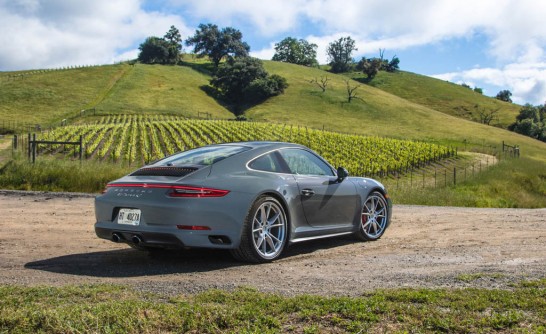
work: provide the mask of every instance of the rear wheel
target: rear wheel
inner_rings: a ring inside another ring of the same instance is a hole
[[[256,263],[269,262],[278,258],[281,254],[287,242],[287,218],[283,206],[274,197],[264,196],[259,198],[252,206],[245,220],[244,224],[239,248],[231,251],[232,255],[237,259],[243,261]]]
[[[361,214],[361,221],[359,229],[356,235],[359,239],[366,241],[371,241],[379,239],[383,234],[387,226],[388,218],[388,205],[384,195],[374,190],[367,198],[363,206]]]

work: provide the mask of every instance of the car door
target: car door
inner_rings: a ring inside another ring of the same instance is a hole
[[[354,219],[358,204],[358,197],[355,186],[351,181],[339,182],[336,175],[331,166],[315,154],[304,149],[298,149],[289,148],[280,150],[280,154],[286,163],[297,182],[299,190],[299,195],[308,224],[315,227],[322,227],[346,225],[352,224]]]

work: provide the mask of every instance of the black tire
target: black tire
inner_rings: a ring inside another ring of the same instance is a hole
[[[374,241],[380,239],[387,227],[389,217],[388,216],[388,204],[383,194],[377,191],[373,191],[366,199],[362,208],[359,229],[355,234],[358,239],[365,241]]]
[[[279,257],[283,251],[288,241],[288,220],[284,209],[280,202],[274,198],[269,196],[262,196],[255,201],[245,219],[242,232],[240,244],[238,248],[231,251],[232,256],[238,260],[246,262],[257,263],[271,262]]]

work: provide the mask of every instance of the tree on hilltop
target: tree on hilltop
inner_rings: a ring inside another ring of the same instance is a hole
[[[181,43],[182,39],[179,31],[175,26],[171,26],[170,30],[165,35],[163,38],[152,36],[147,38],[139,47],[140,52],[137,59],[142,63],[149,64],[175,64],[179,61],[180,52],[182,48]]]
[[[181,35],[178,29],[174,25],[173,24],[163,38],[168,44],[169,60],[174,63],[177,63],[179,59],[181,50],[182,50],[182,44],[181,46],[182,40]]]
[[[357,69],[360,70],[365,74],[366,74],[368,79],[370,80],[374,78],[382,67],[382,62],[380,58],[373,58],[367,59],[366,57],[362,57],[362,58],[357,65]]]
[[[209,56],[217,69],[221,59],[228,56],[233,57],[247,57],[250,49],[249,45],[245,42],[242,41],[242,34],[239,30],[229,27],[224,28],[220,31],[217,25],[209,24],[200,24],[193,37],[188,38],[184,43],[188,46],[194,46],[193,52],[200,57]]]
[[[291,37],[287,37],[275,45],[275,53],[272,59],[274,61],[278,61],[291,63],[306,66],[317,66],[318,62],[316,59],[316,50],[318,46],[316,44],[310,43],[303,39],[298,40]]]
[[[329,59],[332,72],[337,73],[347,72],[351,69],[353,61],[352,54],[353,52],[358,50],[355,46],[355,41],[349,36],[343,37],[329,44],[327,52]]]
[[[164,39],[154,36],[146,38],[145,42],[140,45],[139,48],[140,52],[138,56],[138,60],[142,63],[149,64],[165,64],[169,58],[169,44]]]
[[[496,99],[507,102],[512,103],[512,102],[511,98],[512,94],[509,90],[502,90],[496,95]]]

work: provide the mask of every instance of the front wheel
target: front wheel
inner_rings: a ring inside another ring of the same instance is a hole
[[[252,206],[245,220],[244,224],[239,248],[231,251],[232,255],[237,259],[243,261],[256,263],[269,262],[279,257],[284,249],[288,238],[288,227],[286,215],[282,205],[274,197],[264,196],[258,199]]]
[[[360,239],[366,241],[373,241],[379,239],[385,231],[388,221],[388,205],[384,195],[377,191],[373,191],[367,198],[362,208],[359,231],[355,235]]]

